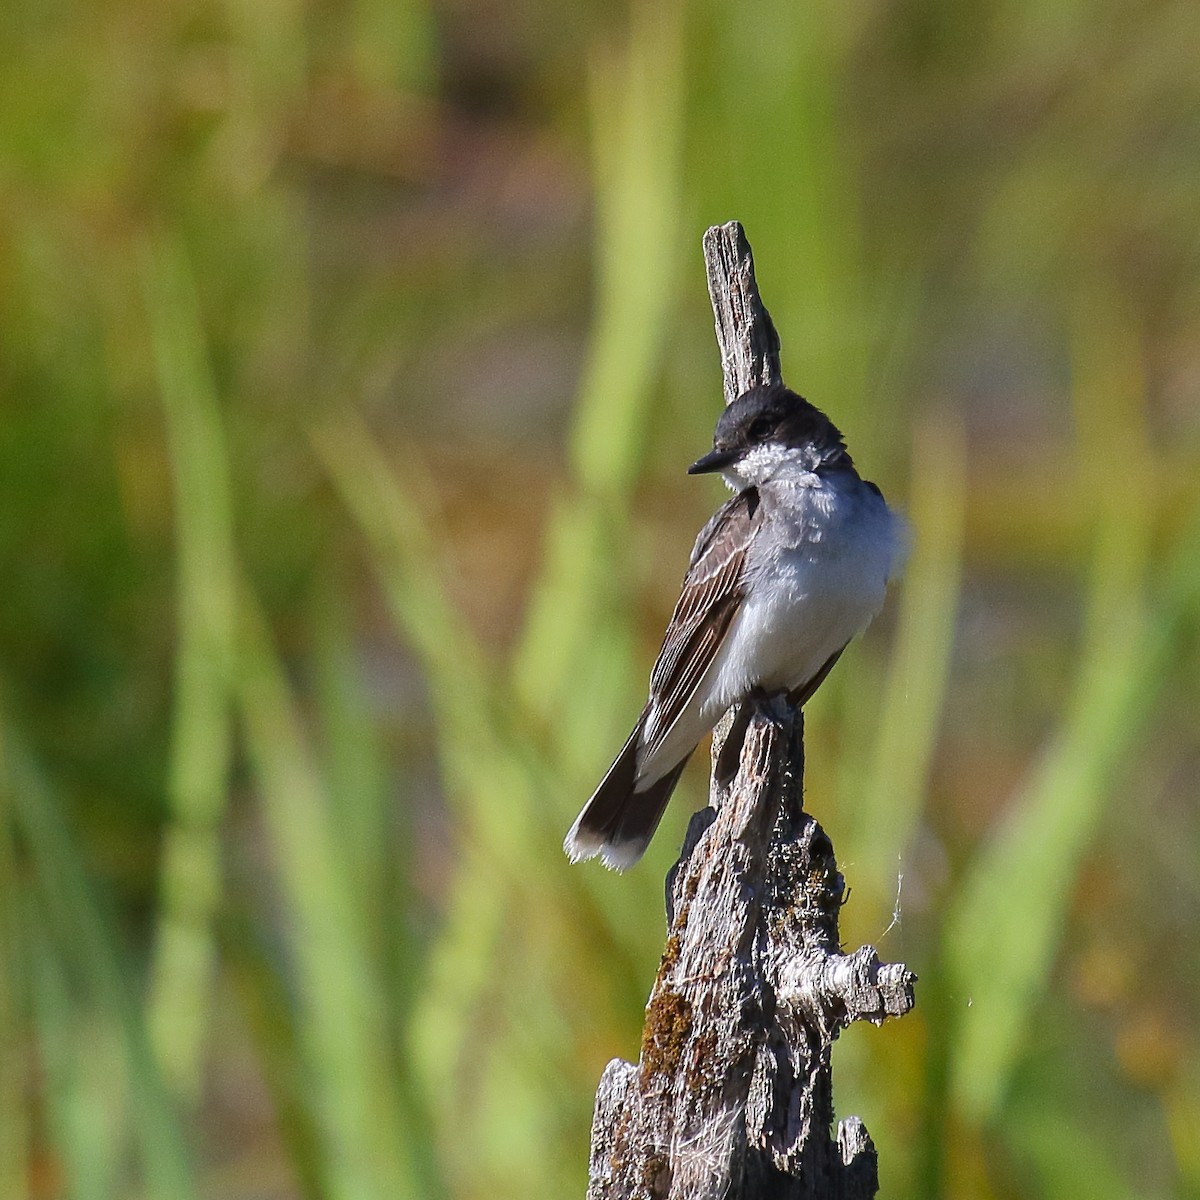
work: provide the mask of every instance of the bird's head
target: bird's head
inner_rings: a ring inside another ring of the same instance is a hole
[[[721,472],[729,486],[736,491],[786,478],[798,483],[814,482],[821,471],[852,467],[841,433],[821,411],[781,384],[752,388],[727,406],[715,427],[713,450],[687,468],[690,474]]]

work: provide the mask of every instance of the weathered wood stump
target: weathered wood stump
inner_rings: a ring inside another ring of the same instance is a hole
[[[803,808],[803,716],[777,697],[749,700],[724,720],[714,736],[710,806],[693,816],[679,861],[668,878],[668,939],[647,1007],[639,1064],[613,1060],[603,1074],[596,1100],[589,1173],[588,1199],[856,1200],[873,1196],[878,1186],[876,1152],[860,1119],[848,1117],[833,1130],[831,1049],[840,1031],[858,1019],[876,1022],[910,1011],[915,977],[903,965],[883,965],[871,946],[844,956],[838,940],[838,915],[845,889],[829,838]],[[707,230],[704,247],[728,402],[753,385],[780,380],[779,339],[757,292],[750,249],[738,222]]]

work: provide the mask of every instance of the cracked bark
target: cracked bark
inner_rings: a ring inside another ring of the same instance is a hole
[[[831,843],[816,821],[803,811],[803,716],[780,698],[749,700],[721,723],[714,736],[710,805],[692,818],[679,861],[668,878],[668,938],[647,1007],[639,1063],[612,1060],[602,1075],[596,1099],[589,1170],[588,1200],[816,1200],[864,1200],[877,1192],[877,1154],[864,1126],[855,1116],[834,1125],[830,1056],[834,1039],[851,1023],[901,1016],[912,1007],[915,976],[902,965],[883,964],[870,946],[845,956],[839,948],[838,913],[846,892]],[[755,384],[781,380],[778,336],[758,293],[750,248],[737,221],[707,230],[703,244],[728,402]]]

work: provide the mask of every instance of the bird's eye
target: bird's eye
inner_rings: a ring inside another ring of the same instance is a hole
[[[773,421],[768,417],[764,416],[760,416],[753,421],[748,428],[748,433],[750,438],[756,440],[761,440],[770,434],[773,429]]]

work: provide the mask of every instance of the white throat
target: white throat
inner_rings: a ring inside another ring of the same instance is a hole
[[[722,473],[726,484],[735,492],[772,482],[788,483],[794,486],[807,487],[817,486],[820,481],[815,469],[820,465],[820,456],[812,446],[796,447],[770,441],[753,447]]]

